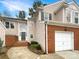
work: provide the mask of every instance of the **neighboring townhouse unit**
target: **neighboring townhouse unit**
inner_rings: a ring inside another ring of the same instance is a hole
[[[15,18],[5,17],[0,17],[0,22],[1,20],[0,25],[0,37],[4,42],[4,46],[12,46],[16,45],[16,47],[19,43],[19,42],[24,44],[22,45],[27,45],[27,42],[30,42],[31,38],[29,37],[33,35],[33,30],[32,29],[34,28],[31,28],[35,26],[31,23],[33,22],[29,20],[30,21],[28,21],[24,19]],[[4,29],[4,30],[3,31],[3,29]],[[2,37],[2,35],[3,35],[3,36]],[[30,39],[30,40],[29,41],[29,39]]]
[[[58,1],[58,2],[51,4],[41,7],[39,7],[39,11],[38,20],[36,22],[36,33],[35,31],[36,35],[35,40],[40,43],[40,46],[41,44],[43,50],[47,53],[50,53],[58,51],[69,50],[79,50],[79,7],[76,2],[73,1],[69,3],[67,3],[64,1]]]

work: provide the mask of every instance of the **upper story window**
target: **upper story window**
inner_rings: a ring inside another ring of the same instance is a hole
[[[5,22],[5,24],[6,28],[9,28],[9,22]]]
[[[14,29],[14,23],[10,22],[5,22],[5,27],[9,29],[10,27],[10,29]]]
[[[41,12],[41,20],[44,20],[44,12]]]
[[[78,24],[79,22],[79,17],[77,16],[79,16],[78,12],[75,12],[74,21],[74,23]]]
[[[48,13],[44,13],[44,18],[47,22],[49,19],[49,14]]]
[[[70,23],[71,21],[71,10],[67,8],[66,11],[66,22]]]
[[[41,20],[46,20],[44,21],[52,20],[52,14],[44,12],[41,12]]]

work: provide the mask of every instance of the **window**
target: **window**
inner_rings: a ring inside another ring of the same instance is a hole
[[[26,38],[26,32],[21,32],[21,40],[25,40]]]
[[[6,28],[9,28],[9,22],[5,22],[5,24]]]
[[[70,23],[71,21],[71,10],[70,9],[66,9],[66,22]]]
[[[5,22],[5,26],[6,28],[10,28],[13,29],[14,27],[14,23],[9,22]]]
[[[13,23],[10,24],[12,29],[13,27],[14,29],[14,24]]]
[[[49,20],[52,20],[52,14],[49,14]]]
[[[75,23],[78,24],[78,18],[75,18]]]
[[[43,22],[44,18],[44,12],[41,12],[41,19]]]
[[[52,20],[52,14],[50,14],[45,12],[41,12],[41,20],[46,20],[44,21]]]
[[[78,16],[78,12],[75,12],[75,19],[74,21],[77,25],[78,23],[78,18],[79,20]]]

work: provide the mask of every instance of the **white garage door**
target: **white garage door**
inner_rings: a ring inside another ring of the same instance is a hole
[[[55,34],[55,51],[70,50],[74,50],[74,33],[72,32],[68,32],[64,31],[66,32],[62,31],[56,31]]]

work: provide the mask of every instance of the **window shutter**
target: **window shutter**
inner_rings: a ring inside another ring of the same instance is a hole
[[[49,20],[52,20],[52,14],[49,14]]]

